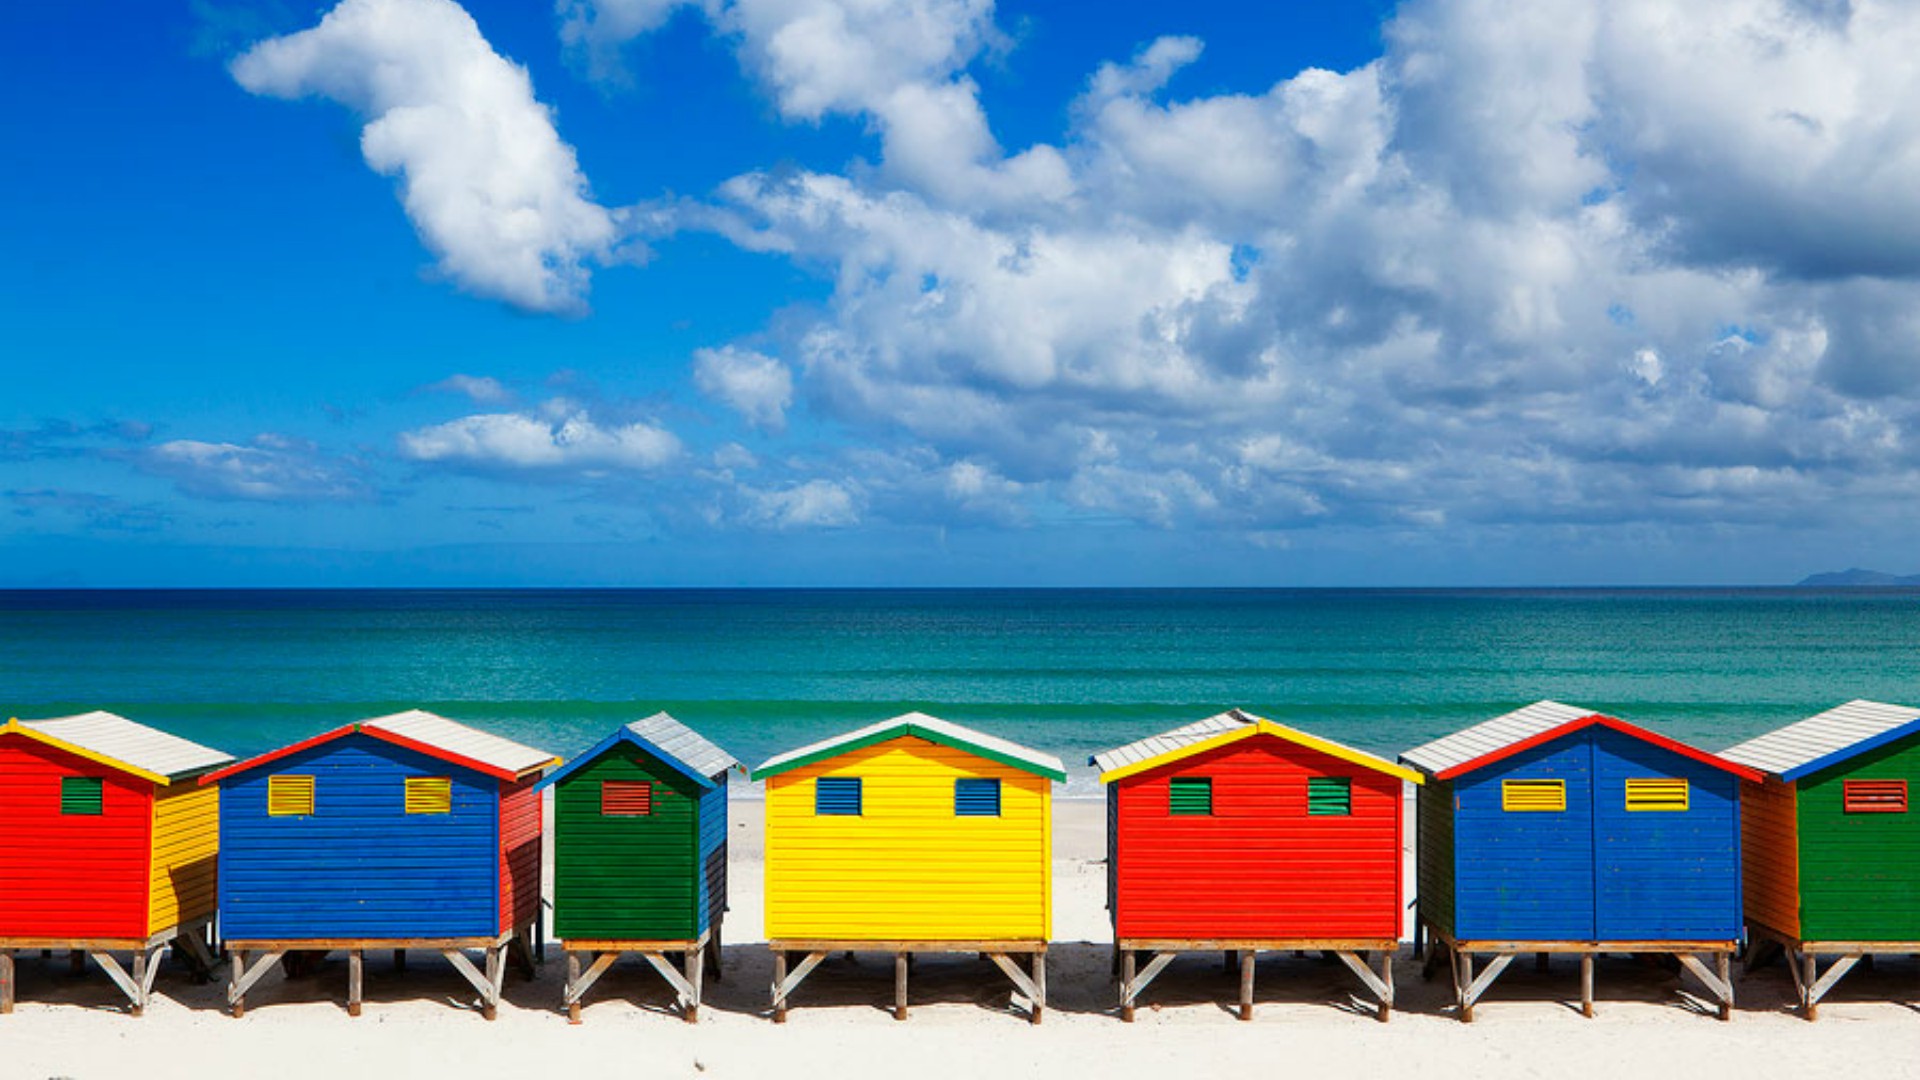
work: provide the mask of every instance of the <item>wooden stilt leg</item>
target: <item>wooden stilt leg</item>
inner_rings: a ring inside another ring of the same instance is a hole
[[[141,988],[134,994],[130,1013],[134,1016],[143,1016],[146,1003],[146,991],[148,966],[153,961],[148,951],[143,948],[134,950],[132,966],[132,980],[135,986]]]
[[[1812,993],[1816,980],[1817,969],[1815,955],[1811,952],[1806,952],[1803,961],[1803,1016],[1810,1021],[1818,1020],[1818,1004]]]
[[[1590,953],[1582,953],[1580,959],[1580,979],[1581,1009],[1583,1016],[1591,1018],[1594,1014],[1593,995],[1594,955]]]
[[[1245,1023],[1253,1019],[1253,1006],[1256,953],[1250,949],[1241,952],[1239,958],[1239,1019]]]
[[[905,1020],[908,1016],[908,968],[907,953],[895,953],[894,975],[895,991],[894,1018],[898,1020]]]
[[[1133,950],[1123,950],[1120,954],[1120,962],[1122,994],[1121,1018],[1125,1022],[1132,1023],[1135,1018],[1135,999],[1130,995],[1136,972],[1136,956]]]
[[[348,970],[348,1015],[356,1018],[362,1014],[363,983],[363,949],[352,949],[347,952]]]
[[[716,922],[712,928],[707,948],[710,967],[711,972],[717,982],[724,980],[723,959],[723,952],[720,925]]]
[[[1473,962],[1471,954],[1464,952],[1456,952],[1456,978],[1461,1006],[1461,1020],[1466,1023],[1471,1023],[1474,1018],[1474,1006],[1467,998],[1468,988],[1473,984]]]
[[[1719,1020],[1730,1021],[1732,1017],[1731,955],[1723,952],[1717,955],[1716,972],[1721,982],[1726,988],[1726,997],[1721,1001],[1719,1009]]]
[[[785,951],[776,951],[774,955],[773,994],[773,1021],[778,1024],[785,1024],[787,1010],[785,996],[783,989],[787,976],[787,959]]]
[[[689,1023],[697,1023],[702,993],[702,987],[704,971],[704,948],[697,947],[686,951],[683,959],[686,980],[691,986],[690,999],[684,1011],[684,1019]]]
[[[1046,1007],[1047,991],[1045,953],[1037,951],[1031,955],[1031,978],[1034,988],[1034,992],[1029,1021],[1036,1026],[1042,1022]]]
[[[13,952],[6,950],[0,950],[0,1015],[13,1013],[14,1008],[15,986],[15,969]]]
[[[1382,998],[1377,1011],[1377,1019],[1383,1023],[1389,1020],[1394,1002],[1393,962],[1394,954],[1393,950],[1383,950],[1380,954],[1380,977],[1386,991]]]
[[[581,966],[579,953],[569,949],[567,953],[567,994],[571,997],[581,978]],[[577,1025],[582,1022],[581,1014],[582,1008],[580,1000],[573,996],[567,1005],[569,1024]]]
[[[230,957],[230,1013],[236,1020],[244,1015],[244,994],[240,989],[244,972],[246,968],[246,952],[242,950],[233,950]]]

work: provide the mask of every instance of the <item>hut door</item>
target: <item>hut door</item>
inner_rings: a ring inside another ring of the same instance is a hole
[[[1595,904],[1599,940],[1731,940],[1739,934],[1738,821],[1734,811],[1734,778],[1618,732],[1596,731],[1594,741]]]

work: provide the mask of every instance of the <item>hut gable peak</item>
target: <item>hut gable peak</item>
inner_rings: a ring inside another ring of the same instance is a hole
[[[211,771],[235,760],[230,755],[108,712],[94,711],[73,716],[29,721],[14,719],[0,725],[0,735],[16,734],[162,786]]]
[[[1088,762],[1100,770],[1103,783],[1110,783],[1181,761],[1249,738],[1268,737],[1304,747],[1362,767],[1401,778],[1417,784],[1425,780],[1420,773],[1371,754],[1234,708],[1215,716],[1091,756]]]
[[[751,771],[752,779],[759,780],[895,738],[914,737],[977,755],[1055,781],[1065,781],[1065,767],[1058,758],[963,726],[918,712],[912,712],[770,758]]]
[[[703,789],[714,788],[728,771],[742,768],[739,762],[724,750],[663,711],[623,726],[546,777],[539,786],[544,788],[559,782],[617,746],[632,745],[685,776]]]
[[[1552,701],[1542,701],[1404,752],[1400,759],[1435,780],[1447,781],[1507,759],[1516,755],[1595,726],[1603,727],[1746,779],[1758,781],[1760,774],[1753,769],[1613,717]]]
[[[1791,782],[1880,747],[1920,733],[1920,708],[1863,700],[1854,700],[1728,748],[1720,755],[1726,759]]]
[[[418,709],[346,725],[213,772],[201,778],[203,784],[213,783],[324,744],[353,735],[365,735],[499,780],[512,781],[541,772],[559,761],[550,754]]]

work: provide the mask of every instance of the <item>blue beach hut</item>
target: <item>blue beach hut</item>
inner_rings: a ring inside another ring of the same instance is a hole
[[[1592,958],[1603,953],[1668,953],[1702,980],[1727,1019],[1733,1003],[1728,961],[1743,935],[1740,869],[1739,781],[1756,775],[1749,769],[1623,721],[1557,702],[1543,701],[1404,752],[1400,759],[1427,776],[1417,801],[1417,944],[1428,950],[1427,973],[1444,957],[1450,962],[1462,1019],[1471,1021],[1475,1002],[1517,955],[1579,954],[1582,1012],[1592,1016]],[[1476,977],[1475,955],[1492,957]]]
[[[222,935],[235,958],[228,996],[235,1016],[243,1014],[245,991],[287,954],[306,956],[344,949],[348,958],[348,1012],[359,1015],[364,949],[391,949],[402,966],[407,948],[439,951],[480,992],[483,1014],[493,1018],[509,951],[531,975],[533,931],[540,914],[542,818],[538,779],[557,759],[552,755],[432,714],[416,710],[342,727],[213,773],[201,782],[219,784],[221,855],[218,880]],[[484,972],[464,954],[469,949],[484,952]]]

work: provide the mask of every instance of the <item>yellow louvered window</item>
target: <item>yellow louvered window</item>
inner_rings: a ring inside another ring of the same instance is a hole
[[[1566,785],[1564,780],[1506,780],[1502,782],[1502,810],[1510,812],[1564,812],[1566,808]]]
[[[1628,811],[1655,811],[1684,812],[1689,809],[1689,782],[1683,778],[1630,778],[1625,781],[1625,806]]]
[[[311,816],[315,810],[315,778],[310,775],[271,775],[268,780],[268,816]]]
[[[449,777],[417,777],[405,779],[405,813],[409,815],[428,814],[448,814],[451,810],[451,787]]]

